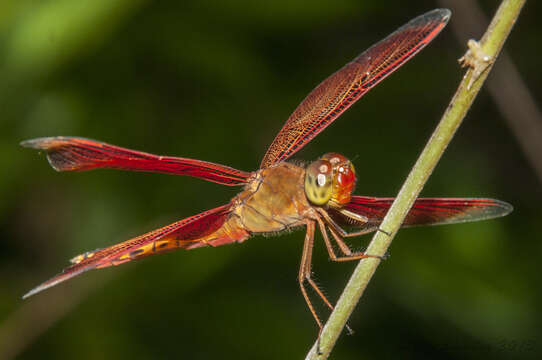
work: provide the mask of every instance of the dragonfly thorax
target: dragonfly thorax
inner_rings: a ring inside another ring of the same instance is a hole
[[[355,186],[356,178],[353,164],[343,155],[335,153],[327,153],[317,160],[313,162],[306,168],[304,189],[307,197],[310,202],[315,205],[322,206],[327,204],[337,207],[349,202]]]

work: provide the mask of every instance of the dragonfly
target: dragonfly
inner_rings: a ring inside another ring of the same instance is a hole
[[[249,172],[210,162],[180,157],[160,156],[128,149],[89,139],[76,137],[46,137],[23,141],[20,145],[44,151],[50,164],[56,171],[82,171],[104,168],[191,176],[228,186],[242,186],[243,190],[225,204],[109,247],[86,252],[71,259],[71,265],[56,276],[29,291],[23,298],[28,297],[90,270],[114,266],[152,255],[179,249],[193,249],[208,246],[214,247],[234,243],[241,243],[255,235],[278,233],[303,226],[306,230],[298,278],[301,292],[318,326],[322,329],[322,322],[308,293],[317,295],[331,311],[334,307],[315,282],[312,273],[312,254],[315,232],[319,229],[331,260],[339,262],[361,259],[372,256],[364,252],[352,250],[344,239],[369,233],[377,230],[394,199],[353,195],[357,179],[353,162],[339,153],[328,153],[305,166],[287,160],[327,127],[368,91],[410,59],[435,38],[448,22],[451,14],[448,9],[436,9],[415,18],[365,51],[321,83],[304,99],[290,116],[269,147],[258,170]],[[512,211],[512,206],[505,202],[486,198],[419,198],[414,203],[402,226],[450,224],[488,219],[503,216]]]

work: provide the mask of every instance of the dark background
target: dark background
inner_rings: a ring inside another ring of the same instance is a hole
[[[314,86],[348,61],[410,19],[441,4],[431,1],[281,0],[267,1],[60,1],[9,1],[0,3],[0,281],[0,358],[30,359],[166,359],[175,358],[302,359],[316,338],[317,329],[300,293],[296,280],[304,231],[270,237],[257,236],[243,244],[168,254],[86,274],[22,302],[23,293],[60,271],[75,254],[112,244],[227,202],[239,190],[187,177],[102,170],[85,173],[54,173],[42,155],[18,146],[20,140],[43,136],[66,135],[83,136],[153,153],[189,157],[225,164],[247,171],[256,169],[266,149],[292,110]],[[516,210],[506,218],[477,223],[401,230],[390,250],[391,257],[378,270],[351,319],[354,336],[341,336],[332,356],[337,359],[410,358],[536,358],[542,350],[540,264],[541,184],[489,93],[483,90],[421,195],[495,197],[512,203]],[[376,88],[294,157],[310,161],[331,150],[353,158],[359,179],[356,193],[365,195],[394,196],[447,105],[463,74],[456,61],[465,51],[449,26],[427,49]],[[540,100],[542,73],[540,69],[540,2],[529,1],[505,46],[536,101]],[[356,264],[330,262],[320,240],[313,260],[316,279],[335,301]],[[480,1],[480,5],[489,18],[497,8],[498,1]],[[352,240],[355,248],[366,246],[369,236]]]

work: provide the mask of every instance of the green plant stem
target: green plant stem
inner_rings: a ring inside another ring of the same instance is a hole
[[[384,232],[376,232],[367,250],[367,254],[385,256],[392,240],[410,209],[468,111],[493,65],[493,61],[476,79],[471,80],[477,69],[469,68],[439,123],[406,180],[382,223],[381,228]],[[327,359],[348,319],[363,293],[381,260],[374,258],[368,258],[360,261],[323,329],[319,338],[308,353],[306,359]],[[497,57],[517,18],[526,0],[503,0],[480,42],[481,50],[493,60]]]

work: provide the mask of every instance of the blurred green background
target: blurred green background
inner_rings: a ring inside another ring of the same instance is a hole
[[[305,356],[318,331],[299,291],[296,280],[304,232],[300,231],[273,237],[256,236],[245,244],[166,254],[114,268],[91,272],[22,302],[20,295],[60,271],[71,257],[85,251],[109,245],[229,201],[238,190],[187,177],[102,170],[84,173],[55,173],[39,153],[19,147],[20,140],[43,136],[66,135],[82,136],[152,153],[189,157],[225,164],[244,170],[256,169],[267,147],[292,110],[314,86],[365,49],[412,18],[441,4],[434,1],[368,1],[353,0],[196,1],[62,0],[40,1],[21,0],[0,2],[0,161],[3,169],[0,178],[0,359],[169,359],[173,358],[298,359]],[[342,335],[332,355],[336,359],[415,358],[537,358],[542,352],[540,265],[541,184],[487,90],[482,92],[421,195],[495,197],[512,203],[516,210],[506,218],[477,223],[401,230],[391,248],[391,257],[378,270],[350,322],[355,336]],[[375,89],[295,156],[309,161],[331,150],[353,158],[359,176],[357,194],[392,197],[398,190],[463,76],[456,60],[465,52],[449,26],[426,50]],[[542,90],[539,50],[541,1],[528,3],[505,46],[537,101]],[[336,299],[356,264],[329,262],[321,241],[317,241],[314,263],[315,277],[332,299]],[[478,2],[488,17],[493,15],[498,1]],[[355,248],[365,247],[370,236],[352,240]]]

